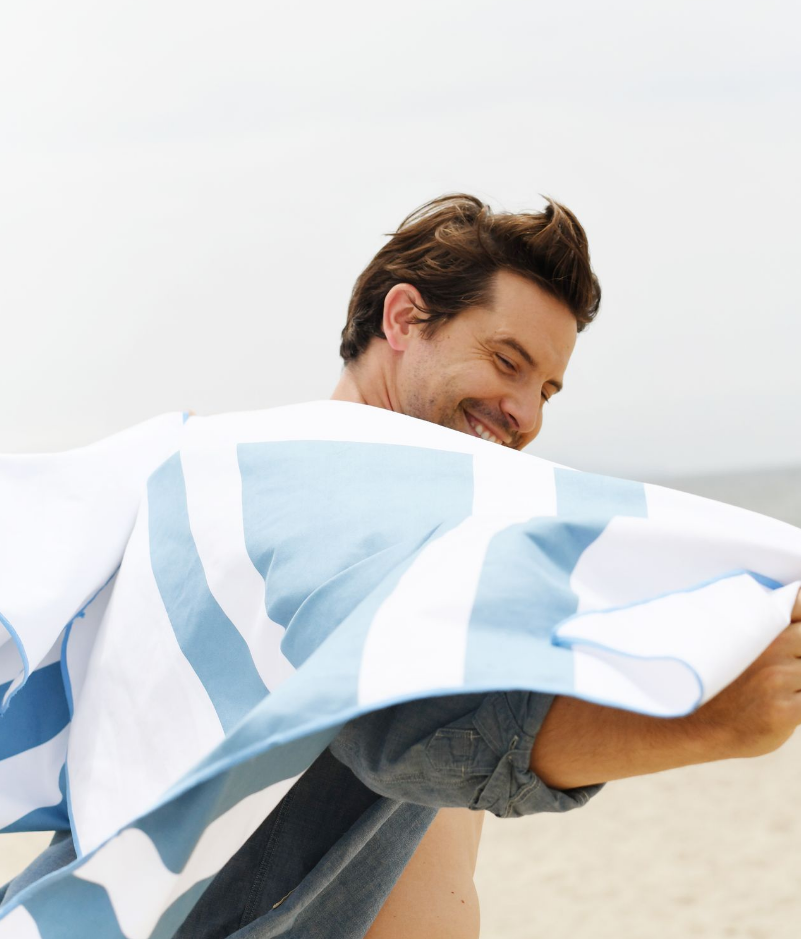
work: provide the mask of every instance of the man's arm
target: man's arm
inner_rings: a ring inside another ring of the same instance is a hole
[[[655,718],[564,697],[556,697],[538,733],[531,753],[530,768],[552,788],[567,789],[708,761],[761,755],[779,748],[801,722],[801,591],[792,612],[792,622],[740,677],[694,713],[680,718]]]

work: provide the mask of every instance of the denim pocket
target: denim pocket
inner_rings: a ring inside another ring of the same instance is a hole
[[[454,779],[465,779],[469,777],[491,775],[499,760],[491,751],[478,731],[474,729],[445,727],[437,730],[428,741],[425,752],[434,770],[440,775]]]

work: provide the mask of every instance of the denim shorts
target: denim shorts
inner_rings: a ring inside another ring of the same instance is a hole
[[[174,937],[186,939],[362,939],[441,806],[456,806],[489,811],[502,818],[580,807],[602,788],[598,785],[563,791],[549,788],[528,767],[532,745],[553,698],[549,695],[521,691],[458,695],[409,702],[365,715],[347,724],[244,845],[217,874]],[[8,899],[31,882],[74,859],[71,843],[62,836],[8,887]]]

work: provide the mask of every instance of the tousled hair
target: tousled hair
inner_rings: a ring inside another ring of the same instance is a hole
[[[423,316],[412,321],[421,324],[423,338],[431,338],[443,323],[468,307],[488,304],[491,300],[495,274],[501,270],[513,271],[529,279],[565,305],[575,315],[580,333],[597,315],[601,294],[599,282],[591,268],[586,233],[574,214],[564,206],[549,199],[542,213],[495,212],[478,198],[467,194],[452,194],[433,199],[408,215],[358,278],[353,289],[339,352],[346,365],[358,359],[373,337],[385,338],[382,325],[385,294],[397,283],[408,283],[416,287],[424,301],[417,309]]]

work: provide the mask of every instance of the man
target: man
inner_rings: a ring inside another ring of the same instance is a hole
[[[540,432],[545,404],[559,391],[578,334],[596,315],[601,293],[590,270],[585,234],[574,215],[553,202],[542,215],[496,215],[470,195],[436,199],[405,220],[395,238],[379,253],[356,284],[340,351],[347,365],[332,397],[390,409],[493,440],[501,445],[523,450]],[[783,744],[801,720],[801,701],[794,693],[801,689],[801,625],[794,625],[736,682],[694,714],[679,720],[663,721],[563,697],[555,701],[538,736],[531,767],[550,785],[567,788],[724,758],[762,755]],[[447,285],[452,307],[439,309],[441,285]],[[432,278],[436,300],[432,305],[426,277]]]
[[[584,232],[573,214],[551,202],[543,215],[494,215],[478,200],[466,195],[437,199],[409,217],[359,279],[355,287],[340,351],[347,365],[332,397],[394,410],[522,450],[540,432],[545,404],[560,390],[577,335],[596,314],[600,293],[590,269]],[[794,621],[740,678],[695,713],[682,719],[661,720],[564,697],[555,698],[537,735],[529,766],[547,785],[564,790],[699,762],[763,754],[781,746],[801,720],[801,600],[792,612]],[[442,835],[431,830],[420,849],[441,855],[448,843],[465,844],[476,827],[465,810],[455,810],[463,816],[460,840],[457,819],[449,818]],[[386,907],[400,893],[411,904],[416,882],[416,854]]]
[[[278,863],[260,867],[262,895],[282,905],[285,891],[302,892],[326,864],[346,872],[323,881],[304,928],[286,935],[351,936],[372,919],[376,898],[381,908],[366,934],[369,939],[469,939],[478,935],[478,906],[472,881],[483,809],[507,816],[542,811],[561,811],[584,804],[605,781],[704,761],[763,753],[781,744],[801,720],[801,623],[795,623],[732,685],[693,715],[665,721],[565,697],[523,693],[456,696],[395,706],[352,721],[300,783],[286,819],[303,818],[308,874],[296,868],[293,879],[282,879]],[[601,292],[591,269],[585,234],[577,219],[566,208],[550,202],[543,213],[498,215],[472,196],[456,195],[434,200],[410,215],[359,277],[353,291],[340,350],[346,366],[331,398],[392,410],[521,450],[539,434],[546,402],[561,389],[577,336],[596,316]],[[249,868],[270,836],[289,849],[292,837],[278,833],[272,816],[240,854],[240,869]],[[232,935],[243,938],[282,935],[270,927],[271,905],[258,906],[251,892],[250,925]],[[402,805],[406,840],[390,820],[370,828],[365,820],[385,806]],[[450,747],[437,761],[430,756],[443,736],[474,748],[468,753]],[[193,913],[184,936],[194,935],[201,918]],[[337,804],[338,823],[331,825],[332,802]],[[801,600],[793,616],[801,619]]]
[[[360,717],[348,724],[236,855],[216,876],[178,932],[180,939],[299,937],[468,939],[478,935],[478,913],[472,877],[483,810],[505,817],[580,807],[608,780],[698,762],[767,752],[779,746],[801,720],[801,623],[792,623],[741,677],[692,716],[664,721],[562,697],[525,692],[456,695],[402,704]],[[569,211],[552,202],[539,214],[496,215],[472,196],[438,199],[409,216],[356,282],[341,349],[346,366],[333,398],[397,411],[520,450],[538,435],[546,402],[561,389],[578,332],[596,316],[600,295],[581,226]],[[31,881],[75,857],[68,840],[61,839],[48,858],[10,886],[7,899]],[[792,619],[801,621],[801,602],[797,600]]]

